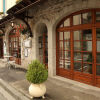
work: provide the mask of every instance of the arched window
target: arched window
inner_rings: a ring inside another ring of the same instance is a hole
[[[56,49],[57,57],[56,55],[57,75],[58,75],[80,81],[86,83],[94,85],[99,86],[100,82],[98,81],[100,77],[100,9],[92,9],[88,10],[84,10],[73,13],[62,20],[60,22],[57,27],[56,42]]]
[[[16,29],[15,29],[11,30],[11,32],[9,34],[9,52],[12,57],[12,59],[14,59],[17,64],[21,64],[21,41],[20,34],[17,30],[16,32]]]

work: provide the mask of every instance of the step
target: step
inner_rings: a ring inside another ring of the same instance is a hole
[[[4,96],[8,97],[6,96],[11,97],[6,100],[30,100],[30,98],[29,97],[25,97],[27,96],[17,90],[13,87],[10,85],[8,85],[10,84],[4,81],[5,80],[0,79],[0,87],[2,87],[2,91],[0,88],[0,92],[2,92]],[[4,91],[6,92],[3,92]]]

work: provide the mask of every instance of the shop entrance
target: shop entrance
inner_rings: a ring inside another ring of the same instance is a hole
[[[3,58],[3,37],[0,37],[0,58]]]
[[[16,60],[14,61],[18,64],[21,64],[21,42],[20,33],[17,31],[15,30],[17,29],[13,29],[9,34],[9,52],[12,57],[11,56],[10,60]]]
[[[57,36],[56,41],[57,49],[56,47],[57,57],[57,64],[56,62],[57,68],[57,75],[58,75],[72,79],[85,83],[100,87],[100,22],[100,17],[99,15],[100,11],[96,9],[91,9],[93,10],[86,10],[77,12],[63,19],[65,20],[61,21],[57,28],[57,32],[56,36]]]
[[[39,58],[40,62],[45,64],[47,68],[48,66],[48,34],[46,25],[43,23],[42,23],[38,25],[38,30],[37,31],[39,35],[38,39],[39,43]]]

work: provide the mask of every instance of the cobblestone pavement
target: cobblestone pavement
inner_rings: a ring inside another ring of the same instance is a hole
[[[46,95],[46,98],[44,100],[100,100],[100,88],[98,88],[87,85],[81,83],[77,83],[75,86],[74,82],[76,81],[72,81],[72,83],[67,82],[58,80],[59,79],[49,78],[48,79],[46,82],[47,90],[45,97]],[[25,78],[25,73],[26,71],[22,69],[17,68],[17,69],[12,68],[9,70],[8,68],[4,67],[5,68],[0,68],[0,78],[1,78],[19,91],[28,97],[30,97],[29,93],[28,92],[29,83],[28,82]],[[42,100],[41,98],[35,98],[32,100]],[[2,94],[1,97],[2,98],[3,98]],[[5,99],[6,98],[2,99],[5,100]],[[1,98],[0,100],[2,100]],[[10,98],[9,100],[11,100]]]
[[[7,100],[3,95],[3,94],[0,93],[0,100]]]

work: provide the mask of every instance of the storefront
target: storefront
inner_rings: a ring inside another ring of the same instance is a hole
[[[91,10],[84,10],[77,12],[74,13],[63,19],[60,23],[57,28],[57,38],[56,42],[57,47],[56,51],[57,55],[57,75],[63,76],[66,77],[79,81],[90,84],[100,86],[100,81],[99,83],[100,77],[100,10],[93,9]]]
[[[23,67],[27,69],[28,65],[32,60],[37,59],[39,60],[47,66],[49,74],[50,77],[59,76],[63,77],[82,82],[83,83],[89,84],[100,87],[100,6],[99,8],[100,1],[98,0],[63,0],[57,1],[59,0],[47,0],[49,1],[41,0],[38,2],[34,2],[30,0],[29,1],[25,1],[18,4],[11,8],[8,12],[9,15],[5,20],[11,19],[11,15],[14,17],[13,22],[17,25],[26,25],[26,28],[30,30],[24,34],[19,33],[19,35],[16,33],[15,35],[11,35],[10,32],[14,33],[14,29],[12,32],[12,28],[9,28],[10,26],[8,22],[5,26],[5,31],[6,39],[9,38],[9,39],[4,41],[9,41],[5,44],[8,44],[7,51],[8,52],[17,59],[18,57],[19,61],[19,65],[21,62],[21,67]],[[3,19],[0,23],[3,23]]]

